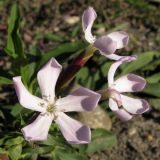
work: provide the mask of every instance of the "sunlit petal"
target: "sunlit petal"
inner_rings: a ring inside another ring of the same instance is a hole
[[[44,100],[37,97],[33,95],[26,89],[21,80],[21,79],[20,75],[19,77],[14,77],[13,80],[14,85],[16,92],[19,102],[23,107],[36,111],[40,112],[44,112],[46,109],[45,110],[46,104],[46,102]]]
[[[115,31],[117,32],[113,32],[109,34],[108,33],[108,37],[109,37],[114,41],[117,43],[117,48],[115,49],[120,49],[127,46],[129,39],[129,37],[127,33],[123,31]]]
[[[143,90],[146,84],[146,83],[145,79],[137,75],[133,74],[128,74],[126,75],[125,75],[121,77],[114,82],[114,84],[113,88],[118,91],[121,92],[137,92]]]
[[[76,120],[75,120],[71,118],[65,114],[64,113],[60,113],[56,120],[55,121],[58,125],[64,137],[68,142],[68,143],[73,144],[85,144],[90,142],[91,136],[91,132],[89,128],[90,127],[86,127],[88,126],[82,124]]]
[[[150,107],[147,101],[143,99],[139,99],[133,98],[127,96],[121,95],[122,103],[124,109],[130,113],[135,114],[141,114],[149,110],[150,108]]]
[[[96,12],[95,11],[92,7],[88,7],[84,12],[82,18],[82,24],[83,30],[85,34],[85,38],[89,43],[93,43],[95,41],[95,37],[93,36],[91,32],[92,26],[97,16]]]
[[[39,141],[46,140],[47,138],[49,129],[53,119],[53,115],[49,114],[51,115],[44,114],[46,115],[41,115],[41,114],[36,118],[35,122],[34,120],[33,122],[22,129],[22,132],[24,136],[27,141]]]
[[[100,98],[100,94],[97,93],[86,88],[81,87],[81,88],[78,89],[72,93],[65,97],[57,100],[56,104],[58,107],[58,109],[65,111],[63,112],[76,111],[90,111],[94,109],[97,105]]]
[[[38,72],[37,77],[38,81],[41,91],[43,99],[45,99],[49,101],[53,101],[55,96],[55,86],[59,75],[61,71],[62,67],[56,60],[57,59],[51,58],[47,64]]]

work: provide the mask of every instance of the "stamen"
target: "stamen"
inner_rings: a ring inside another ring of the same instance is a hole
[[[54,105],[50,104],[48,105],[46,110],[48,111],[46,112],[52,113],[56,111],[56,109]]]

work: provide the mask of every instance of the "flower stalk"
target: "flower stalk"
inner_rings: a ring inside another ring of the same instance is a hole
[[[94,53],[96,50],[95,46],[89,45],[86,50],[86,51],[79,55],[71,62],[66,69],[62,71],[58,80],[56,88],[56,92],[59,93],[60,91],[61,90],[71,82],[78,72],[86,63],[94,54]]]

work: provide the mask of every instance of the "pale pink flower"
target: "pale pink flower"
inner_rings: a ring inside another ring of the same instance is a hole
[[[21,105],[26,108],[36,111],[40,112],[39,116],[37,117],[35,121],[30,124],[22,129],[25,139],[29,141],[39,141],[46,140],[50,126],[53,120],[59,127],[64,137],[69,143],[74,144],[82,144],[89,143],[91,138],[91,133],[89,127],[69,117],[65,112],[69,112],[76,111],[80,112],[83,111],[90,111],[94,109],[97,105],[100,98],[99,94],[88,89],[81,87],[72,93],[65,97],[57,99],[55,96],[55,87],[57,80],[62,68],[60,64],[53,58],[38,72],[37,78],[40,88],[42,94],[42,98],[37,97],[33,95],[26,89],[21,80],[21,77],[14,77],[13,80],[17,96]]]
[[[85,34],[85,39],[95,47],[98,49],[99,49],[100,53],[110,59],[118,60],[119,59],[123,57],[121,56],[119,56],[113,53],[117,50],[115,49],[120,49],[127,46],[129,39],[129,37],[127,33],[123,31],[119,31],[113,32],[107,35],[102,36],[97,39],[96,38],[96,37],[92,35],[91,28],[92,30],[92,26],[97,16],[96,12],[95,11],[92,7],[88,7],[84,12],[82,18],[82,24],[83,30]]]
[[[149,105],[147,101],[143,99],[132,98],[124,95],[121,93],[128,92],[138,92],[144,89],[146,83],[145,79],[137,75],[133,74],[128,74],[121,77],[116,80],[114,80],[114,75],[117,69],[122,63],[132,61],[137,59],[134,57],[128,57],[130,56],[122,58],[121,59],[112,64],[109,70],[108,75],[108,81],[110,97],[109,100],[109,106],[112,111],[121,119],[125,121],[129,120],[136,114],[141,114],[149,110],[150,109]]]

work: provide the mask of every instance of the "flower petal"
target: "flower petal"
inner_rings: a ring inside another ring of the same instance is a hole
[[[89,43],[93,43],[95,41],[95,37],[92,35],[91,30],[93,24],[97,16],[96,12],[95,11],[92,7],[88,7],[84,12],[82,18],[82,24],[83,30],[85,34],[85,38]]]
[[[133,74],[128,74],[126,75],[125,75],[121,77],[114,82],[114,84],[113,88],[118,91],[121,92],[137,92],[143,90],[146,84],[146,83],[145,79],[137,75]]]
[[[109,97],[113,99],[117,104],[119,106],[121,106],[122,105],[121,96],[121,95],[117,90],[111,89],[108,90]]]
[[[147,101],[143,99],[139,99],[133,98],[126,96],[125,96],[121,94],[122,104],[124,109],[130,113],[133,114],[141,114],[149,110],[150,108],[150,107]]]
[[[123,121],[127,121],[131,119],[132,119],[133,116],[127,112],[123,109],[118,109],[120,110],[114,111],[114,112],[118,118],[119,118]]]
[[[112,54],[116,51],[117,47],[117,43],[110,38],[111,37],[105,36],[101,36],[100,38],[96,39],[96,41],[94,43],[94,48],[95,46],[98,50],[99,49],[101,54],[106,55]]]
[[[86,144],[90,142],[91,136],[91,132],[89,128],[90,127],[86,127],[88,126],[82,124],[76,120],[73,119],[68,116],[62,112],[61,112],[58,116],[56,120],[55,121],[58,125],[63,135],[68,142],[68,143],[73,144]]]
[[[109,106],[110,108],[116,115],[117,116],[123,121],[126,121],[131,119],[132,117],[132,115],[125,111],[122,107],[120,110],[117,104],[114,100],[110,98],[109,101]]]
[[[108,35],[109,39],[110,38],[117,43],[117,48],[115,49],[120,49],[127,46],[129,39],[129,37],[127,33],[123,31],[116,31],[118,32],[113,32],[109,34]]]
[[[21,130],[24,136],[27,141],[39,141],[46,140],[47,138],[49,129],[53,119],[53,115],[50,114],[50,115],[45,114],[45,115],[40,114],[36,119],[35,121],[34,121],[30,124],[25,127]]]
[[[113,86],[114,80],[114,75],[117,69],[121,64],[125,62],[129,62],[137,59],[136,58],[135,56],[127,56],[125,57],[124,57],[120,59],[111,65],[111,66],[108,72],[108,83],[110,88],[112,84]]]
[[[69,95],[63,98],[57,100],[56,104],[58,107],[58,109],[65,111],[63,112],[78,111],[90,111],[94,109],[98,104],[98,102],[100,98],[100,94],[97,93],[86,88],[81,87],[81,88],[78,89]]]
[[[112,111],[116,111],[119,110],[118,106],[116,102],[117,101],[115,101],[111,98],[109,98],[109,107]]]
[[[33,95],[26,89],[21,80],[21,79],[20,75],[19,77],[14,77],[13,80],[14,85],[16,92],[19,102],[23,107],[36,111],[41,112],[45,112],[46,109],[45,108],[46,104],[47,105],[45,101],[44,100],[37,97]],[[43,107],[39,104],[44,104],[44,107]]]
[[[117,60],[116,61],[124,57],[126,56],[121,56],[114,54],[110,54],[108,55],[102,52],[100,52],[100,53],[109,59],[113,60]]]
[[[54,101],[55,93],[55,86],[59,75],[61,71],[62,67],[56,60],[57,59],[51,58],[49,62],[39,71],[37,75],[38,81],[41,91],[43,99],[45,99],[49,101]]]

